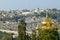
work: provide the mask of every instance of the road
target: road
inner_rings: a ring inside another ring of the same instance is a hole
[[[13,34],[18,35],[18,32],[17,31],[13,31],[9,30],[0,29],[1,32],[11,33],[15,33]],[[26,32],[31,34],[33,32],[30,32],[26,31]]]
[[[12,33],[13,33],[17,35],[18,35],[18,32],[17,31],[13,31],[9,30],[0,29],[1,32]]]

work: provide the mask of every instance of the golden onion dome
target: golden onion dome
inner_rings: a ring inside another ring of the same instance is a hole
[[[52,23],[48,16],[48,9],[46,9],[46,18],[43,20],[42,25],[47,26],[51,26]]]
[[[43,21],[42,24],[46,24],[47,23]]]
[[[49,23],[50,25],[52,23],[50,19],[48,18],[49,19],[45,18],[42,23],[43,24]]]

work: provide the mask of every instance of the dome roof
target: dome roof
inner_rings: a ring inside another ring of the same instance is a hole
[[[51,23],[52,23],[50,19],[49,18],[45,18],[42,23],[42,24]]]
[[[49,17],[48,16],[48,10],[46,10],[46,17],[43,21],[42,24],[44,27],[48,27],[51,26],[52,23]]]

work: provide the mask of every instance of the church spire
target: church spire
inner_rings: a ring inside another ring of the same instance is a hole
[[[46,9],[46,18],[48,18],[48,9]]]
[[[43,21],[42,23],[43,27],[41,28],[48,28],[52,26],[52,23],[48,15],[48,9],[46,9],[46,17]]]

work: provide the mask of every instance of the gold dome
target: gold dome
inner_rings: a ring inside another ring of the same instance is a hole
[[[49,18],[45,18],[42,23],[43,24],[49,23],[50,25],[52,23],[50,19]]]
[[[52,23],[48,16],[48,10],[46,8],[46,17],[43,21],[42,23],[43,27],[48,27],[52,25]]]

